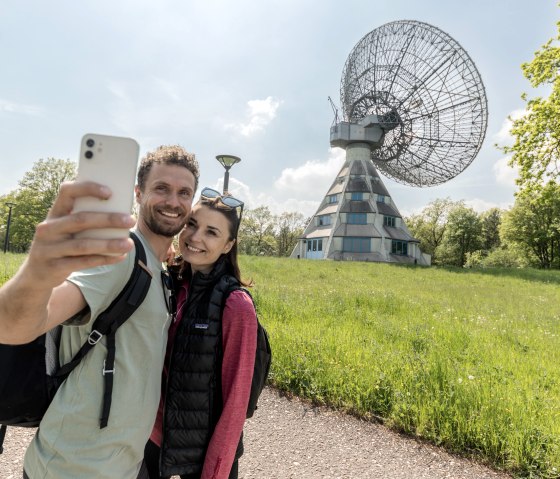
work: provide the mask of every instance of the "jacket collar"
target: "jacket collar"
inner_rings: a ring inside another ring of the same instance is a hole
[[[223,254],[217,261],[214,266],[210,273],[206,274],[199,272],[194,273],[191,282],[191,286],[199,288],[203,288],[215,284],[223,275],[227,274],[227,264],[225,260],[225,256]]]

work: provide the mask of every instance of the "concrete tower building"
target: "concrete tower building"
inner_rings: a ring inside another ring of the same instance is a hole
[[[431,265],[431,256],[420,252],[419,241],[411,236],[400,213],[371,160],[371,148],[377,143],[373,140],[375,130],[380,130],[379,126],[371,125],[367,128],[343,122],[331,127],[331,145],[345,147],[347,159],[290,256],[296,258],[368,261]],[[355,139],[361,141],[350,141],[350,131]]]

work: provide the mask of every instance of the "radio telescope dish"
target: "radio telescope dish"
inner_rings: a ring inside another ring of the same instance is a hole
[[[344,121],[365,126],[374,121],[381,129],[382,140],[371,151],[371,160],[382,173],[400,183],[423,187],[441,184],[455,177],[471,164],[481,147],[487,127],[487,100],[481,77],[472,60],[462,47],[446,33],[426,23],[405,20],[388,23],[366,34],[352,50],[343,68],[340,95]]]
[[[345,149],[345,161],[292,252],[292,257],[311,259],[325,259],[431,265],[431,255],[421,252],[419,240],[413,237],[379,173],[407,185],[422,187],[442,184],[458,175],[474,160],[483,142],[487,126],[487,101],[482,80],[472,60],[457,42],[444,32],[426,23],[405,20],[385,24],[367,34],[353,48],[343,68],[340,92],[342,115],[329,97],[335,116],[330,132],[330,146]]]

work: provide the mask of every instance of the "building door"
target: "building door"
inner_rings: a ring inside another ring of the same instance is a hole
[[[308,259],[323,259],[323,237],[318,239],[307,239],[306,248],[306,253],[305,257]]]

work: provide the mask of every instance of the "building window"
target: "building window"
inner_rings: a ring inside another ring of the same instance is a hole
[[[367,224],[367,214],[365,213],[348,213],[347,216],[347,223],[350,224]]]
[[[383,220],[383,224],[386,226],[395,227],[396,223],[396,218],[392,216],[384,216]]]
[[[334,194],[332,195],[328,195],[327,198],[327,202],[330,204],[339,202],[338,201],[338,194]]]
[[[329,225],[331,224],[332,220],[332,219],[331,215],[321,215],[317,217],[318,219],[318,226]]]
[[[383,195],[377,195],[377,202],[383,203],[387,202],[385,200],[386,197]]]
[[[348,237],[343,237],[343,251],[346,252],[363,253],[367,253],[371,252],[371,243],[370,238]]]
[[[321,239],[317,239],[307,240],[307,251],[310,252],[322,251],[322,244],[323,242],[322,237]]]
[[[352,192],[351,195],[351,200],[354,201],[359,201],[363,200],[363,192]]]
[[[405,241],[392,240],[392,246],[391,250],[392,254],[403,255],[408,255],[408,243]]]

